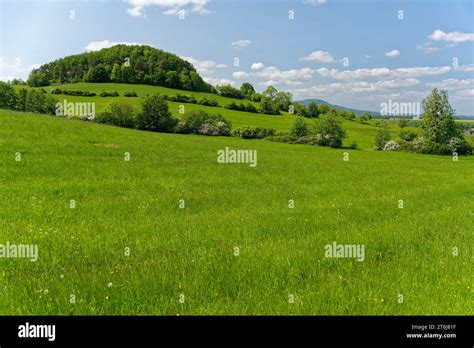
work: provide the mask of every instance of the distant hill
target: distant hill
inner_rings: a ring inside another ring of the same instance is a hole
[[[332,104],[325,101],[321,99],[308,99],[300,101],[297,102],[305,106],[306,106],[312,102],[314,102],[319,105],[322,104],[327,105],[332,108],[338,110],[342,110],[342,109],[354,112],[357,116],[358,116],[366,112],[368,112],[375,116],[379,116],[381,112],[376,112],[372,111],[355,109],[347,107]]]
[[[191,63],[171,53],[145,45],[124,45],[120,44],[94,52],[89,52],[68,56],[43,65],[32,71],[28,79],[28,85],[36,87],[46,86],[56,84],[87,82],[105,83],[107,82],[154,85],[177,89],[202,92],[211,92],[214,88],[203,80]]]

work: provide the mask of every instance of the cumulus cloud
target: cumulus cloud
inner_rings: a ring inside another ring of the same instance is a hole
[[[273,66],[270,67],[265,67],[259,70],[252,75],[263,79],[266,81],[259,83],[264,86],[275,85],[296,85],[301,84],[310,80],[313,76],[314,70],[308,68],[285,70],[287,71],[282,71]]]
[[[446,42],[459,43],[469,41],[474,41],[474,33],[452,32],[445,33],[444,31],[438,29],[428,36],[428,38],[434,41],[441,41]]]
[[[137,17],[144,16],[144,11],[146,7],[155,6],[162,8],[164,10],[163,14],[168,15],[177,15],[181,13],[186,15],[190,13],[203,14],[207,14],[211,12],[205,7],[209,2],[209,0],[128,0],[128,2],[132,7],[127,9],[127,13],[132,16]]]
[[[263,63],[259,62],[255,63],[254,62],[251,66],[251,69],[256,70],[257,70],[261,69],[265,67]]]
[[[21,79],[26,80],[29,74],[32,70],[40,67],[40,64],[33,64],[25,66],[22,65],[20,59],[8,60],[3,57],[0,57],[0,81],[10,81],[14,79]]]
[[[453,78],[449,78],[451,79],[447,79],[437,82],[430,82],[426,84],[428,88],[449,89],[455,89],[474,88],[474,79],[468,79],[460,80]]]
[[[94,41],[87,44],[84,48],[87,51],[98,51],[105,48],[109,48],[119,44],[128,45],[141,45],[143,44],[132,42],[113,42],[108,40],[104,40],[102,41]]]
[[[237,47],[245,47],[249,46],[252,42],[251,40],[237,40],[239,41],[232,42],[232,46]]]
[[[376,68],[370,69],[364,68],[360,69],[339,71],[338,69],[333,69],[321,68],[316,70],[318,74],[324,77],[328,77],[340,80],[348,80],[368,78],[410,78],[424,76],[444,74],[451,71],[453,69],[448,66],[444,66],[440,67],[421,67],[399,68],[394,69],[386,68]]]
[[[305,61],[316,61],[324,63],[332,63],[335,61],[332,55],[328,52],[327,52],[319,50],[311,53],[307,56],[300,58],[300,60]]]
[[[243,71],[236,71],[238,72],[233,72],[232,76],[235,78],[246,78],[250,76],[249,74]]]
[[[348,96],[352,96],[366,93],[369,95],[364,97],[365,100],[368,96],[372,97],[380,97],[380,93],[383,93],[387,91],[400,90],[405,88],[418,86],[422,83],[416,79],[398,79],[394,80],[383,80],[372,82],[361,81],[351,82],[339,82],[327,84],[320,84],[305,88],[292,89],[290,93],[294,94],[295,98],[313,98],[316,96],[326,97],[324,96],[333,96],[338,94],[342,94]],[[395,93],[391,92],[391,94],[397,94],[406,93],[405,91],[397,92]],[[412,92],[416,94],[420,92]]]
[[[227,79],[212,78],[210,77],[204,77],[203,80],[208,83],[215,86],[217,85],[221,86],[224,85],[229,85],[234,86],[235,84],[235,82],[231,80]]]
[[[388,51],[385,54],[386,56],[391,57],[398,57],[400,55],[400,51],[396,49]]]
[[[456,93],[456,97],[471,99],[474,97],[474,89],[464,89],[466,90],[461,90]]]
[[[210,60],[199,60],[193,57],[187,56],[189,57],[180,57],[185,60],[186,60],[192,64],[200,74],[208,75],[214,73],[216,68],[224,68],[228,66],[224,64],[218,64],[214,61]]]

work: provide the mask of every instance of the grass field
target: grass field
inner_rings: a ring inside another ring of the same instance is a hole
[[[474,188],[473,183],[474,157],[462,157],[455,163],[450,156],[433,156],[399,152],[353,151],[234,138],[152,133],[123,129],[70,119],[0,110],[0,242],[39,244],[39,260],[0,259],[0,314],[91,314],[205,315],[210,314],[339,315],[374,314],[428,315],[474,314]],[[258,151],[258,166],[252,169],[248,164],[217,164],[217,151],[227,146],[236,149],[254,149]],[[284,129],[291,123],[291,115],[269,116],[248,114],[246,119],[229,111],[226,115],[236,127],[248,123]],[[325,258],[324,246],[333,242],[365,245],[365,260]],[[347,132],[364,148],[370,148],[376,127],[345,121]],[[140,96],[141,86],[126,86],[126,90],[134,89]],[[288,208],[289,199],[294,199],[295,209]],[[130,153],[131,161],[124,161],[124,152]],[[343,152],[349,152],[349,161],[343,161]],[[178,209],[181,198],[185,203],[185,209]],[[76,201],[76,208],[70,209],[70,200]],[[459,248],[459,256],[453,255],[453,247]],[[14,161],[19,151],[22,161]],[[403,209],[398,208],[399,200],[403,200]],[[289,302],[289,295],[294,295],[294,303]]]
[[[220,107],[210,107],[186,103],[168,102],[169,109],[175,117],[181,118],[179,111],[180,104],[185,106],[185,112],[198,109],[203,109],[210,113],[219,113],[232,122],[233,128],[246,126],[255,127],[264,127],[273,128],[279,131],[288,131],[295,119],[294,115],[284,112],[279,116],[264,115],[237,111],[226,109],[222,107],[232,102],[241,103],[251,103],[256,106],[259,104],[248,101],[222,97],[215,94],[185,91],[182,91],[159,86],[139,85],[108,83],[75,83],[45,87],[44,89],[50,91],[55,88],[59,88],[63,90],[85,90],[94,92],[98,95],[103,91],[111,92],[115,91],[119,92],[120,97],[88,97],[61,95],[54,96],[61,101],[65,99],[69,102],[91,102],[95,103],[96,114],[100,112],[105,108],[107,104],[113,100],[120,100],[132,104],[138,111],[143,97],[159,92],[161,95],[173,96],[178,93],[184,95],[192,95],[197,99],[205,98],[218,101]],[[344,140],[344,145],[349,146],[354,140],[360,149],[372,149],[375,135],[380,128],[375,126],[375,121],[371,121],[367,124],[361,124],[356,121],[351,121],[340,118],[347,133],[348,137]],[[388,130],[395,139],[400,129],[395,122],[388,122]],[[134,90],[138,96],[132,98],[123,96],[124,92]],[[14,86],[18,88],[23,86]]]

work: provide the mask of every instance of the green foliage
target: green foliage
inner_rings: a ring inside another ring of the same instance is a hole
[[[211,135],[215,136],[219,135],[226,136],[230,135],[231,123],[225,119],[222,115],[218,114],[209,114],[203,110],[193,110],[185,114],[177,126],[175,131],[178,133],[193,134]]]
[[[262,96],[259,107],[259,112],[264,114],[275,115],[280,115],[280,112],[277,106],[269,97],[263,96]]]
[[[138,97],[137,93],[135,91],[131,91],[131,92],[126,91],[125,93],[124,91],[124,97]]]
[[[44,65],[32,71],[28,80],[28,85],[36,87],[57,83],[96,82],[106,82],[110,81],[120,83],[149,84],[196,91],[210,92],[214,90],[212,86],[204,82],[195,69],[190,63],[175,55],[149,46],[141,45],[130,46],[126,45],[117,45],[94,52],[90,52],[69,56]]]
[[[103,91],[98,95],[101,97],[118,97],[119,95],[120,94],[116,91],[112,92],[107,92]]]
[[[0,81],[0,108],[5,109],[10,109],[12,110],[17,109],[18,99],[18,97],[15,91],[15,90],[10,84],[3,82]]]
[[[292,94],[288,92],[277,92],[273,100],[274,105],[275,103],[275,107],[279,110],[288,112],[289,108],[292,103]]]
[[[160,132],[173,132],[178,122],[168,110],[168,106],[165,100],[159,93],[152,95],[145,98],[142,104],[142,112],[138,114],[137,121],[137,128],[141,130]]]
[[[227,105],[224,107],[228,109],[235,110],[245,112],[258,113],[258,111],[256,107],[249,103],[246,105],[242,103],[236,104],[238,103],[232,102]]]
[[[397,122],[398,126],[402,129],[408,126],[409,125],[409,121],[405,119],[399,119]]]
[[[342,141],[346,138],[346,134],[341,122],[333,116],[323,115],[315,120],[314,128],[314,132],[317,136],[321,136],[321,139],[319,145],[324,146],[329,146],[335,148],[340,148],[342,145]]]
[[[308,113],[308,117],[312,118],[316,118],[319,117],[320,113],[320,110],[318,106],[315,102],[310,102],[307,108]]]
[[[411,130],[402,128],[399,133],[399,138],[404,141],[410,142],[414,140],[417,136],[417,133]]]
[[[245,97],[244,96],[241,91],[241,90],[235,88],[229,85],[225,85],[223,86],[219,86],[217,87],[219,95],[223,96],[224,97],[238,99],[242,99]]]
[[[296,138],[307,136],[309,133],[308,127],[306,123],[303,119],[299,118],[297,118],[294,122],[290,129],[290,135]]]
[[[257,92],[255,90],[254,88],[250,83],[246,82],[241,85],[240,90],[241,94],[247,99],[252,100],[253,95]]]
[[[385,129],[381,129],[383,130],[379,130],[376,134],[374,142],[374,149],[377,150],[383,150],[384,147],[386,143],[390,140],[390,136],[389,132]]]
[[[219,106],[218,102],[214,100],[210,100],[206,98],[202,98],[197,101],[197,104],[207,106],[213,107],[217,107]]]
[[[261,139],[269,137],[275,135],[275,130],[271,128],[255,127],[257,128],[245,127],[235,129],[232,133],[232,136],[239,137],[245,139]]]
[[[449,103],[447,91],[439,91],[435,88],[429,96],[423,100],[423,107],[422,126],[425,138],[430,141],[442,144],[447,144],[450,139],[454,137],[458,137],[460,133],[459,129],[455,123],[454,116],[454,111]]]
[[[319,114],[326,114],[330,111],[330,107],[328,105],[324,104],[321,104],[318,106]]]
[[[125,102],[117,101],[111,101],[108,105],[104,111],[98,114],[98,115],[94,120],[99,123],[112,125],[120,127],[129,128],[136,128],[137,123],[136,120],[136,113],[133,107],[129,104]]]
[[[108,82],[109,80],[109,75],[105,66],[101,64],[99,64],[89,68],[85,76],[85,81],[88,82]]]

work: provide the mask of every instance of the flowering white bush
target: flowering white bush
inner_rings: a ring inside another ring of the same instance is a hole
[[[392,140],[387,142],[386,143],[383,149],[385,151],[394,151],[399,149],[400,145],[396,142]]]
[[[198,134],[204,135],[217,136],[221,135],[226,136],[230,135],[230,130],[227,124],[227,123],[220,121],[212,123],[205,123],[201,125],[198,131]]]

